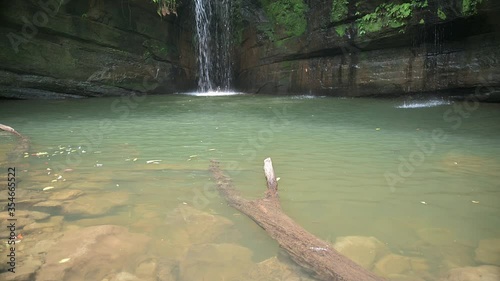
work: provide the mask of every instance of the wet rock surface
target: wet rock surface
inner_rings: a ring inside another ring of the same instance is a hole
[[[0,280],[11,281],[20,281],[33,280],[35,273],[40,267],[42,264],[41,260],[37,259],[32,256],[28,256],[28,257],[19,262],[16,267],[16,271],[14,274],[10,272],[0,273]]]
[[[500,266],[500,239],[486,239],[480,241],[478,246],[475,252],[475,260],[480,263]]]
[[[181,204],[176,208],[168,213],[161,226],[157,227],[155,231],[161,232],[164,239],[155,241],[156,249],[160,252],[168,252],[171,259],[182,259],[193,245],[208,243],[213,243],[219,237],[229,230],[233,223],[229,220],[221,216],[212,214],[198,210],[188,205]]]
[[[115,207],[123,206],[127,201],[129,197],[129,193],[123,192],[118,191],[116,192],[108,192],[87,194],[79,197],[74,200],[64,202],[62,205],[62,213],[65,214],[85,216],[96,216],[105,214]]]
[[[47,250],[47,254],[44,263],[36,275],[36,280],[101,280],[106,277],[109,273],[115,271],[119,272],[123,269],[130,267],[143,252],[150,239],[144,235],[135,233],[130,233],[126,228],[112,225],[103,225],[90,227],[64,233],[54,246]],[[114,278],[125,278],[119,276]]]
[[[180,262],[179,271],[180,280],[184,281],[197,280],[236,280],[242,271],[248,268],[252,265],[251,257],[252,253],[249,249],[235,244],[203,244],[191,248],[184,259]]]
[[[341,253],[357,263],[367,269],[371,269],[375,261],[389,252],[389,250],[386,245],[374,237],[352,236],[348,236],[344,237],[339,237],[335,240],[334,248]]]
[[[143,1],[135,1],[128,4],[126,10],[119,2],[107,1],[98,1],[84,6],[72,1],[65,2],[60,6],[42,7],[35,1],[18,1],[16,2],[1,2],[0,13],[4,23],[0,29],[0,36],[7,39],[0,42],[0,62],[0,97],[19,99],[52,99],[107,96],[139,95],[143,92],[171,93],[183,89],[196,88],[192,70],[195,64],[194,56],[190,46],[190,33],[174,27],[175,16],[161,18],[157,15],[155,6]],[[24,36],[22,26],[28,21],[35,30],[30,32],[28,41]],[[47,20],[42,26],[34,26],[31,22],[37,22],[35,15],[41,17],[45,16]],[[19,40],[8,40],[13,36]]]
[[[49,218],[49,214],[44,212],[20,210],[15,213],[17,221],[15,222],[17,233],[25,232],[25,228],[27,232],[28,231],[32,229],[33,225],[40,221],[42,221]],[[11,222],[6,220],[10,218],[8,212],[0,212],[0,221],[1,219],[0,226],[2,230],[6,230]],[[9,234],[7,231],[1,231],[0,236],[2,238],[8,238]]]
[[[309,278],[304,275],[298,267],[292,267],[291,261],[284,262],[280,261],[277,257],[273,257],[260,262],[251,269],[246,275],[241,277],[243,281],[279,281],[283,280],[292,281],[314,281],[314,279]]]
[[[458,268],[450,270],[447,276],[438,281],[496,281],[500,280],[500,267],[483,265],[484,266],[472,267],[466,267]]]
[[[462,13],[454,1],[440,1],[441,8],[446,6],[446,20],[441,20],[437,17],[425,17],[425,27],[418,22],[424,15],[414,12],[409,22],[400,28],[385,27],[362,35],[358,18],[373,12],[380,3],[390,3],[385,1],[359,2],[354,9],[350,9],[347,16],[336,22],[331,21],[332,4],[323,0],[306,1],[310,9],[306,15],[308,29],[299,37],[290,37],[278,32],[272,36],[267,35],[264,28],[272,19],[266,18],[266,13],[253,1],[243,1],[250,12],[243,14],[250,24],[245,29],[243,42],[238,51],[237,60],[239,66],[236,82],[239,89],[244,91],[262,93],[308,93],[320,95],[343,96],[388,96],[410,94],[424,96],[438,92],[445,96],[450,96],[450,91],[459,96],[474,94],[478,85],[493,86],[488,90],[481,91],[482,100],[499,102],[500,93],[496,88],[500,83],[499,59],[500,51],[497,47],[500,42],[497,16],[500,6],[492,1],[482,6],[481,15],[470,17]],[[428,37],[424,34],[437,34]]]

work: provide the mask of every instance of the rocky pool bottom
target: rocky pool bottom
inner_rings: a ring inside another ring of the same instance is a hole
[[[308,96],[292,97],[262,97],[238,95],[229,97],[206,97],[184,96],[150,97],[134,104],[118,99],[101,99],[40,102],[10,101],[0,103],[0,119],[31,139],[31,149],[14,164],[6,156],[18,140],[11,135],[0,131],[0,181],[7,182],[7,167],[16,166],[16,275],[8,272],[9,264],[0,262],[0,280],[314,280],[307,273],[301,272],[255,223],[228,206],[216,193],[208,169],[210,159],[217,159],[245,197],[261,197],[265,188],[262,171],[262,159],[272,157],[279,181],[280,197],[284,211],[305,228],[363,266],[390,280],[413,281],[495,281],[500,279],[499,178],[500,162],[499,105],[481,104],[471,112],[457,102],[438,103],[317,98]],[[2,244],[8,240],[8,211],[0,211]],[[425,158],[412,169],[399,171],[419,150]],[[445,132],[446,140],[433,143],[433,132],[440,129]],[[389,173],[401,177],[392,186],[385,176]],[[8,202],[6,190],[2,190],[0,205],[5,206]],[[0,251],[3,260],[10,251],[6,244]]]
[[[118,215],[66,221],[65,217],[77,214],[83,215],[94,214],[105,211],[91,207],[89,202],[107,204],[111,207],[126,206],[128,195],[118,192],[101,193],[97,190],[85,192],[77,189],[68,188],[60,191],[39,193],[34,191],[21,192],[20,197],[26,198],[21,205],[32,203],[34,207],[59,208],[60,212],[55,215],[39,211],[20,211],[16,213],[18,230],[22,237],[16,240],[16,273],[6,272],[10,267],[7,263],[2,263],[0,276],[2,280],[107,280],[111,281],[244,280],[304,280],[313,280],[283,254],[256,261],[251,249],[238,243],[241,233],[230,219],[223,216],[199,210],[187,204],[181,204],[165,216],[160,216],[158,212],[146,205],[137,205],[130,208],[132,213],[141,213],[140,217]],[[372,236],[351,236],[337,237],[332,244],[334,248],[363,266],[390,280],[413,281],[435,280],[444,281],[494,281],[500,279],[500,267],[484,264],[498,264],[500,260],[500,239],[481,240],[478,245],[460,245],[451,241],[443,245],[443,241],[449,241],[451,234],[448,229],[424,228],[416,230],[420,240],[407,247],[406,252],[395,252],[390,250],[386,243]],[[429,271],[437,266],[421,254],[422,249],[438,249],[440,262],[437,273]],[[5,211],[1,216],[3,230],[7,227]],[[0,253],[4,257],[8,250],[6,246],[1,248]],[[2,234],[3,241],[9,238]]]

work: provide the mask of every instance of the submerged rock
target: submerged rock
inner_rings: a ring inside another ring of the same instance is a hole
[[[47,208],[49,209],[53,208],[57,208],[61,207],[63,203],[62,201],[48,200],[47,201],[43,201],[35,204],[33,206],[38,208],[41,209]]]
[[[74,199],[82,195],[84,193],[80,190],[71,189],[68,189],[53,193],[49,198],[49,200],[69,200]]]
[[[17,234],[24,233],[26,226],[30,225],[38,221],[43,220],[51,216],[47,213],[35,211],[18,210],[15,214],[16,218],[16,228]],[[0,212],[0,229],[4,230],[8,227],[11,222],[6,219],[10,218],[8,212]],[[0,231],[0,238],[8,238],[9,233],[6,231]]]
[[[33,257],[33,256],[29,256],[21,261],[18,260],[16,265],[15,274],[10,272],[0,273],[0,280],[9,281],[19,281],[34,280],[33,278],[36,272],[40,267],[43,263],[38,259]]]
[[[28,225],[26,225],[23,229],[23,233],[27,234],[35,232],[42,232],[53,233],[61,230],[63,222],[64,217],[62,216],[53,216],[46,222],[34,222]]]
[[[475,260],[481,263],[495,265],[500,265],[500,239],[486,239],[480,241],[478,247],[475,251]]]
[[[155,250],[159,251],[160,256],[163,252],[168,252],[170,258],[179,259],[183,258],[191,246],[195,244],[213,243],[219,237],[228,231],[233,224],[231,221],[221,216],[212,214],[198,210],[188,205],[181,204],[167,215],[162,224],[155,229],[162,233],[164,239],[154,241],[155,245]]]
[[[440,246],[453,244],[455,237],[451,230],[444,228],[422,228],[417,231],[417,233],[420,239],[425,242],[431,245],[436,246]]]
[[[237,280],[250,281],[279,281],[283,280],[292,281],[311,281],[315,280],[301,275],[297,269],[293,269],[291,265],[281,261],[275,256],[260,262],[249,270],[246,275]]]
[[[139,277],[142,280],[155,280],[156,278],[156,274],[158,267],[158,265],[156,261],[152,259],[148,260],[146,260],[141,262],[136,268],[135,271],[135,275]]]
[[[394,254],[390,254],[385,256],[376,263],[374,269],[375,273],[381,276],[388,277],[392,275],[398,274],[402,274],[407,272],[411,270],[410,258],[403,256]]]
[[[376,238],[375,237],[355,236],[347,236],[343,237],[339,237],[335,240],[334,248],[338,251],[366,269],[371,269],[375,261],[389,252],[389,250],[386,245]]]
[[[475,264],[473,257],[474,256],[473,247],[462,243],[452,243],[454,244],[443,246],[433,246],[428,248],[428,251],[434,253],[436,259],[442,261],[441,265],[442,269],[449,269],[468,266]]]
[[[66,281],[87,280],[103,280],[111,271],[120,272],[123,268],[128,268],[134,264],[136,258],[144,252],[150,239],[146,236],[141,234],[131,233],[124,227],[112,225],[101,225],[65,232],[61,239],[52,247],[47,252],[45,262],[37,273],[36,277],[36,281],[68,280]]]
[[[484,265],[483,266],[473,267],[467,267],[457,268],[450,270],[447,276],[438,281],[496,281],[500,280],[500,267]]]
[[[179,271],[180,281],[205,280],[239,280],[236,278],[253,265],[251,260],[252,252],[250,249],[234,244],[202,244],[193,246],[186,255],[185,259],[180,262]]]
[[[123,206],[128,199],[129,195],[128,193],[120,191],[115,192],[95,193],[81,196],[71,201],[66,201],[62,206],[62,210],[64,214],[78,215],[85,216],[96,216],[103,215],[107,213],[113,208],[120,206]]]
[[[128,272],[122,271],[122,272],[115,274],[112,275],[102,280],[111,281],[146,281],[143,279],[141,279],[135,275]]]

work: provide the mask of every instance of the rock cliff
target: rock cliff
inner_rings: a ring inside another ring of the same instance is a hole
[[[485,101],[500,101],[500,2],[492,0],[404,0],[397,1],[312,0],[233,0],[233,89],[244,92],[280,94],[293,93],[338,96],[415,96],[438,95],[461,98],[476,93]],[[192,1],[181,1],[176,15],[157,16],[155,5],[147,0],[113,1],[109,0],[28,0],[26,1],[0,1],[0,83],[0,98],[54,98],[121,95],[146,93],[165,94],[196,89],[197,68],[194,41]]]
[[[163,18],[156,14],[156,6],[149,1],[140,0],[120,1],[91,0],[84,1],[28,0],[30,1],[1,1],[0,7],[0,98],[18,98],[22,99],[103,96],[147,93],[169,93],[194,89],[196,84],[194,80],[195,60],[193,53],[191,32],[183,30],[187,24],[173,14]]]
[[[300,23],[294,19],[281,20],[284,24],[275,24],[281,19],[273,18],[272,10],[266,7],[266,0],[243,0],[242,5],[244,27],[241,46],[238,51],[236,81],[238,90],[250,92],[281,93],[297,93],[342,96],[387,96],[424,94],[457,95],[462,96],[479,92],[486,101],[498,99],[500,80],[500,23],[499,18],[500,4],[496,1],[437,0],[421,1],[379,1],[315,0],[304,1],[308,6],[304,13],[307,24],[303,33],[297,37],[286,30]],[[294,11],[283,5],[289,14]]]

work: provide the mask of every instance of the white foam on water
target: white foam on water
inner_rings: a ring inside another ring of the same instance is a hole
[[[431,101],[411,102],[406,102],[406,101],[401,105],[395,107],[397,108],[426,108],[444,105],[448,105],[452,103],[450,101],[442,100],[429,100]]]
[[[323,98],[326,96],[322,96],[308,95],[298,95],[296,96],[292,96],[292,99],[312,99],[319,98]]]
[[[219,96],[226,96],[239,95],[246,94],[241,92],[223,91],[208,91],[206,92],[193,92],[181,93],[177,93],[180,94],[187,95],[204,97]]]

